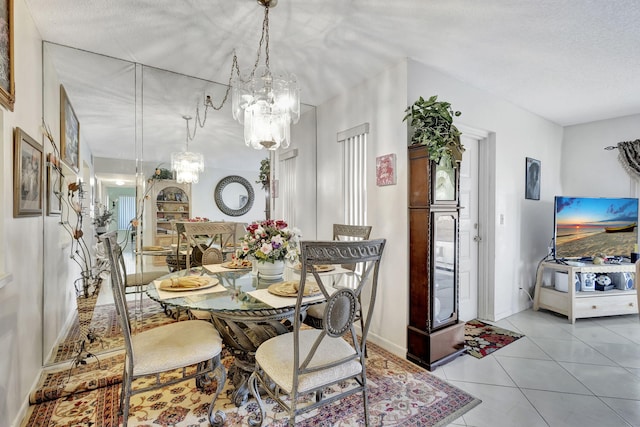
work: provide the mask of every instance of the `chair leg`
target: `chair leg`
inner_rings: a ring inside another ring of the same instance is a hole
[[[369,427],[369,415],[368,400],[368,396],[366,374],[366,368],[364,363],[362,363],[362,384],[363,390],[362,394],[363,400],[363,405],[365,421],[365,427]]]
[[[254,371],[251,375],[248,381],[248,386],[251,393],[256,400],[259,408],[259,414],[255,413],[250,415],[248,421],[250,426],[255,427],[260,427],[264,421],[266,414],[266,410],[263,402],[260,395],[258,381],[257,373]]]
[[[221,357],[219,353],[215,358],[211,360],[212,366],[216,366],[212,374],[217,377],[217,388],[209,408],[209,421],[212,427],[217,427],[222,426],[226,420],[226,414],[220,410],[214,412],[215,403],[226,382],[226,371],[221,362]]]
[[[125,362],[125,368],[123,374],[121,385],[120,396],[119,403],[118,414],[122,414],[123,412],[125,392],[126,383],[128,379],[126,369],[126,360]]]
[[[122,410],[122,414],[123,418],[122,427],[127,427],[129,415],[130,400],[131,392],[131,387],[130,383],[125,387],[125,393]]]

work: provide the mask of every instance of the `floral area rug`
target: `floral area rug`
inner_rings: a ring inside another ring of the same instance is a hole
[[[450,423],[480,403],[480,400],[430,374],[425,370],[380,348],[372,343],[368,343],[367,372],[371,426],[443,426]],[[190,380],[156,391],[152,391],[133,396],[131,402],[129,425],[138,427],[181,426],[185,427],[208,426],[207,416],[209,403],[215,389],[215,384],[202,391],[198,390],[194,381]],[[69,426],[114,427],[119,425],[117,412],[119,402],[120,384],[97,380],[101,385],[94,389],[31,405],[21,427],[46,426]],[[297,426],[316,426],[347,427],[364,425],[361,394],[356,394],[325,407],[317,409],[297,419]],[[225,426],[248,426],[248,416],[258,410],[257,405],[251,397],[240,407],[236,407],[231,400],[232,384],[229,380],[216,403],[216,408],[225,412],[227,418]],[[277,427],[286,426],[288,421],[286,416],[274,401],[266,399],[267,411],[264,426]],[[122,369],[122,354],[101,360],[101,364],[108,372]],[[350,387],[349,382],[324,391],[326,396],[335,393],[337,388]],[[232,356],[226,356],[222,362],[228,367],[232,365]],[[135,385],[142,385],[147,379],[140,379]],[[313,396],[306,396],[303,400],[312,401]],[[87,363],[87,373],[91,369]]]
[[[89,327],[97,336],[97,340],[87,345],[86,350],[92,353],[100,353],[111,350],[124,348],[123,336],[120,332],[114,304],[103,304],[95,307],[91,323]],[[131,325],[135,328],[138,324],[141,331],[175,321],[164,313],[162,306],[156,302],[144,297],[141,310],[139,301],[128,301],[129,309],[132,314],[132,323],[134,319],[133,313],[143,313],[137,315],[136,325]],[[48,364],[52,364],[72,360],[78,351],[80,343],[80,326],[76,316],[64,339],[52,351]],[[186,316],[186,312],[181,315]]]
[[[467,353],[477,358],[482,358],[519,339],[525,335],[518,333],[486,323],[477,319],[465,322],[465,344]]]

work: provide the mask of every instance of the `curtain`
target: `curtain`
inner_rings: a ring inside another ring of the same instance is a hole
[[[640,138],[633,141],[620,142],[616,145],[619,151],[618,159],[624,168],[631,177],[637,180],[640,180]]]
[[[135,218],[135,196],[119,196],[118,203],[118,230],[124,230],[128,229],[130,221]]]

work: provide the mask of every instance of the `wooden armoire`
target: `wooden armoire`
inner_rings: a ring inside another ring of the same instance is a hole
[[[410,267],[408,344],[407,359],[431,370],[464,353],[464,322],[459,321],[458,241],[459,195],[459,168],[446,162],[436,163],[429,158],[427,147],[418,145],[408,147],[409,163],[409,261]]]

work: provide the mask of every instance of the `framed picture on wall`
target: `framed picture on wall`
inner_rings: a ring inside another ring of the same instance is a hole
[[[527,157],[526,160],[526,176],[525,199],[538,200],[540,199],[540,182],[541,162],[535,159]]]
[[[14,67],[13,30],[13,8],[14,0],[4,0],[0,2],[0,104],[12,112],[14,110],[15,96]]]
[[[377,186],[396,185],[396,154],[387,154],[376,158],[376,182]]]
[[[60,137],[61,145],[60,149],[61,153],[62,161],[78,174],[79,171],[79,165],[80,129],[80,125],[74,110],[63,85],[60,85]]]
[[[62,176],[58,167],[53,164],[47,164],[47,215],[59,215],[61,212],[61,198],[56,193],[60,194],[62,190]]]
[[[43,160],[43,147],[35,140],[28,135],[20,128],[16,128],[14,132],[14,185],[13,189],[14,197],[14,217],[34,216],[38,216],[42,214],[43,194],[42,186],[43,180],[43,174],[42,170]]]

